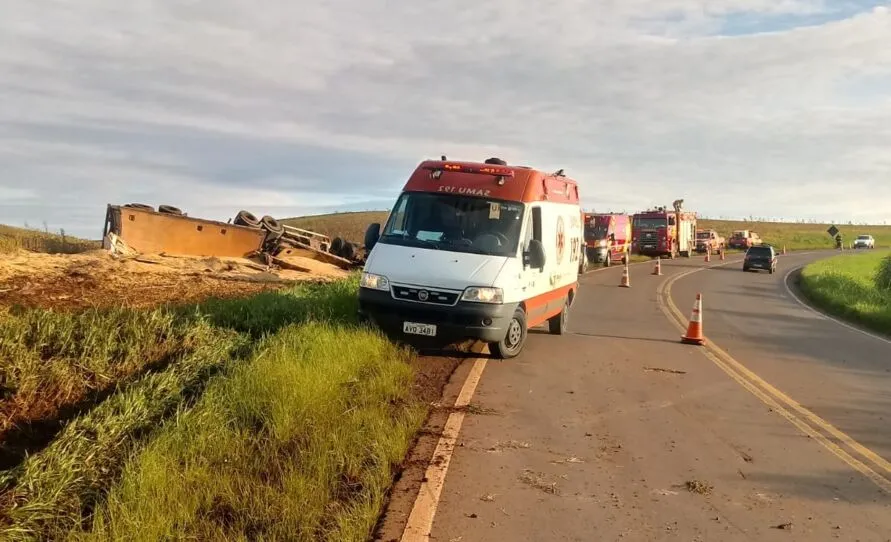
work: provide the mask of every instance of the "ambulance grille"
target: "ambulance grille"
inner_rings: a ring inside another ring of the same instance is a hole
[[[417,287],[393,285],[391,291],[394,298],[400,300],[414,302],[441,305],[455,305],[459,299],[460,293],[433,289],[428,289]]]

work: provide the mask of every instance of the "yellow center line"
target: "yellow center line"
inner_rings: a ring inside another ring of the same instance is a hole
[[[856,458],[811,426],[804,420],[780,404],[783,403],[812,423],[830,434],[868,461],[879,467],[887,474],[891,474],[891,464],[878,455],[797,402],[757,375],[711,341],[702,347],[702,353],[738,383],[804,433],[818,442],[844,462],[867,477],[885,492],[891,495],[891,482],[862,461]],[[710,268],[723,266],[739,262],[730,261],[697,269],[674,276],[660,284],[656,303],[669,320],[681,331],[686,331],[685,323],[686,319],[671,299],[671,289],[674,283],[680,279]]]

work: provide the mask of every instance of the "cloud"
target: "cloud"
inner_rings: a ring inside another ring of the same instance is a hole
[[[100,228],[106,202],[168,203],[215,218],[229,218],[240,208],[283,216],[339,208],[387,208],[417,161],[444,153],[453,158],[480,159],[493,155],[548,170],[562,167],[581,182],[586,206],[634,209],[683,197],[689,207],[710,215],[800,217],[881,221],[891,219],[891,190],[891,164],[885,157],[891,138],[891,14],[884,4],[859,0],[597,0],[556,0],[545,10],[529,0],[481,4],[464,0],[398,7],[378,0],[355,0],[306,5],[270,0],[261,10],[245,0],[196,1],[135,0],[124,5],[108,0],[57,0],[35,3],[0,0],[0,205],[0,222],[48,221],[51,226],[88,234]]]

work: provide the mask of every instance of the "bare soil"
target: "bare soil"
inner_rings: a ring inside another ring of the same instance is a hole
[[[102,249],[74,255],[52,255],[22,251],[0,258],[0,306],[20,305],[26,307],[69,310],[101,306],[151,307],[168,303],[189,303],[212,297],[240,297],[301,282],[316,282],[336,280],[347,276],[347,272],[335,266],[311,260],[311,273],[279,269],[246,259],[163,255],[113,256]]]

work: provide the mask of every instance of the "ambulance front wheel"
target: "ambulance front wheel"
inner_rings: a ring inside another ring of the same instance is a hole
[[[501,341],[490,343],[489,348],[491,352],[496,358],[503,359],[507,359],[512,358],[518,355],[524,346],[527,336],[527,327],[526,314],[522,307],[517,307],[507,326],[505,336]]]

